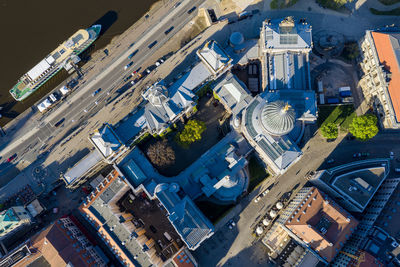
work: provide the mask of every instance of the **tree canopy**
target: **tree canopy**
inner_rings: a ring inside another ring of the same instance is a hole
[[[379,130],[377,126],[377,118],[375,115],[369,114],[368,115],[364,115],[356,117],[353,120],[349,127],[349,131],[358,139],[364,141],[369,139],[373,137],[377,134]]]
[[[158,167],[164,167],[164,166],[173,164],[175,161],[175,153],[173,149],[168,145],[166,140],[162,140],[155,143],[149,146],[147,150],[147,155],[149,158],[152,164],[156,165]]]
[[[201,139],[201,135],[206,129],[205,123],[201,121],[197,120],[189,120],[185,126],[183,130],[179,135],[179,139],[182,143],[187,144],[187,145],[192,143]]]
[[[327,139],[336,139],[338,136],[338,129],[337,124],[331,122],[329,123],[323,124],[320,129],[321,131],[322,136],[326,138]]]

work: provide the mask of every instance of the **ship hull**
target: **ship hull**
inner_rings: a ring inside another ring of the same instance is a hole
[[[28,97],[42,86],[62,69],[66,60],[70,58],[66,58],[63,63],[62,61],[58,63],[54,66],[50,66],[50,70],[46,70],[43,77],[38,76],[41,80],[33,84],[26,81],[26,77],[32,78],[28,76],[32,70],[23,76],[18,82],[10,91],[10,93],[16,101],[22,101]],[[95,25],[85,30],[88,37],[88,39],[75,49],[72,46],[70,49],[70,54],[69,56],[81,54],[84,51],[97,39],[100,33],[101,29],[101,25]],[[75,37],[77,38],[81,38],[83,34],[79,34],[79,31],[84,31],[79,29]],[[69,39],[63,44],[68,45],[67,42],[71,40]],[[65,50],[65,48],[61,48],[61,50]],[[55,54],[57,53],[57,47]],[[59,48],[62,46],[61,44]],[[60,57],[59,52],[58,55]]]

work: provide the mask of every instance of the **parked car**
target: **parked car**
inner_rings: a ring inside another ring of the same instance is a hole
[[[91,94],[93,95],[91,96],[94,96],[98,94],[98,93],[103,89],[99,88]]]
[[[174,7],[175,8],[176,8],[182,3],[180,2],[179,2],[175,4]]]
[[[361,153],[354,153],[353,156],[353,158],[357,158],[361,157]]]
[[[133,61],[131,61],[131,62],[127,64],[124,68],[126,70],[133,65]]]
[[[133,81],[130,82],[132,86],[133,85],[135,84],[135,83],[134,79]]]
[[[363,157],[367,157],[371,154],[367,152],[364,152],[360,154],[362,155],[361,156]]]
[[[393,160],[394,158],[394,152],[391,151],[390,154],[390,159]]]
[[[328,159],[327,162],[328,164],[332,164],[336,161],[332,158],[330,159]]]
[[[191,14],[195,9],[196,11],[196,6],[193,7],[186,12],[189,14]]]
[[[130,44],[128,48],[130,48],[136,43],[134,42]]]
[[[131,80],[132,75],[128,75],[128,76],[124,78],[123,82],[127,82],[130,78]]]
[[[261,196],[263,197],[267,195],[270,191],[271,190],[267,189],[266,190],[262,192]]]
[[[261,200],[262,196],[260,195],[258,195],[254,200],[255,203],[259,202]]]
[[[8,158],[7,161],[8,162],[12,162],[17,156],[17,154],[14,154]]]
[[[233,219],[231,219],[227,222],[226,226],[227,225],[229,229],[233,229],[234,226],[235,228],[236,224]]]

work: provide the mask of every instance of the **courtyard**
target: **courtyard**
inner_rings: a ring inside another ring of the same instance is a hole
[[[197,112],[189,118],[204,122],[206,126],[206,130],[202,134],[201,140],[195,142],[186,147],[183,146],[177,141],[178,133],[182,131],[184,127],[184,123],[180,121],[176,123],[176,127],[174,129],[164,136],[151,136],[142,142],[138,144],[139,148],[146,154],[146,152],[151,145],[162,140],[166,140],[169,147],[171,147],[175,155],[175,163],[161,167],[153,165],[157,170],[161,174],[168,177],[175,176],[185,169],[198,159],[203,154],[222,139],[230,130],[228,123],[229,123],[229,118],[228,114],[222,105],[211,96],[206,95],[198,99]]]

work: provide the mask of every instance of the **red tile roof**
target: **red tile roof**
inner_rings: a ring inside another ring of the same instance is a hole
[[[284,224],[289,229],[312,248],[323,258],[328,262],[332,261],[340,249],[344,244],[358,224],[358,221],[326,195],[313,186],[296,208],[292,214]]]
[[[396,57],[394,49],[390,40],[390,33],[372,32],[372,35],[380,62],[391,74],[391,79],[389,83],[388,89],[391,100],[396,117],[397,121],[400,121],[400,71],[398,63]]]

